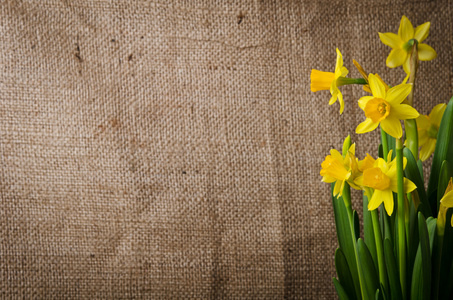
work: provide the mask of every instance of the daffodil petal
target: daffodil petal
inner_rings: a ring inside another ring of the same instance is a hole
[[[430,115],[429,113],[429,118],[434,121],[440,120],[439,121],[440,123],[440,121],[446,108],[446,104],[443,103],[436,105],[431,111]]]
[[[344,104],[345,106],[342,93],[339,90],[338,92],[338,98],[340,105],[340,114],[342,114],[344,110]]]
[[[338,71],[336,70],[341,70],[341,69],[343,66],[343,58],[341,53],[337,47],[336,49],[337,57],[336,61],[336,65],[335,70]]]
[[[370,87],[374,97],[384,99],[386,98],[386,92],[385,87],[382,83],[375,75],[371,74],[368,77]]]
[[[402,44],[402,42],[400,38],[397,34],[388,32],[390,33],[379,33],[379,36],[382,43],[393,48],[400,48]]]
[[[403,69],[407,75],[406,78],[409,79],[410,71],[410,61],[409,56],[404,63],[403,65]]]
[[[436,58],[437,56],[437,54],[435,50],[430,46],[426,44],[419,44],[418,47],[418,56],[421,61],[428,61]]]
[[[404,192],[407,193],[411,192],[417,188],[417,186],[410,180],[406,178],[404,178]]]
[[[402,120],[409,119],[414,119],[418,117],[419,113],[412,106],[405,104],[398,104],[396,105],[392,105],[391,110],[391,115],[395,118]]]
[[[399,104],[404,101],[404,100],[410,93],[412,89],[412,84],[401,84],[390,88],[387,92],[386,101],[391,104]]]
[[[453,191],[451,191],[442,197],[441,201],[442,205],[448,208],[452,208],[453,206]]]
[[[368,204],[368,210],[371,211],[377,209],[382,202],[382,198],[380,197],[381,195],[381,191],[377,190],[376,189]]]
[[[436,141],[435,139],[428,139],[426,143],[423,144],[420,150],[420,159],[423,161],[427,160],[432,154],[435,151]]]
[[[394,206],[393,195],[391,190],[386,190],[381,192],[381,198],[383,199],[385,210],[386,210],[388,215],[391,216],[393,212]]]
[[[401,48],[397,48],[392,50],[386,60],[386,65],[390,68],[395,68],[401,66],[407,60],[407,56],[408,56],[407,52]]]
[[[339,151],[335,149],[331,149],[330,152],[330,154],[334,160],[338,160],[342,161],[343,160],[343,156],[339,153]]]
[[[334,188],[333,195],[336,196],[339,194],[340,194],[341,188],[341,183],[343,183],[339,180],[335,182]]]
[[[403,41],[404,42],[406,42],[414,37],[414,29],[411,23],[407,17],[405,16],[403,16],[401,20],[399,29],[398,34]]]
[[[369,118],[366,119],[366,120],[358,125],[356,129],[356,133],[360,134],[372,131],[378,127],[379,123],[375,123]]]
[[[358,104],[361,109],[364,110],[366,105],[368,102],[369,101],[375,97],[371,96],[363,96],[365,97],[361,97],[358,101]]]
[[[429,138],[427,131],[428,130],[423,129],[419,129],[418,131],[419,139],[419,145],[422,146],[428,142]],[[418,125],[418,120],[417,123]]]
[[[401,138],[402,136],[402,127],[399,119],[394,117],[390,114],[388,117],[380,122],[381,125],[383,130],[388,134],[395,138]]]
[[[430,120],[426,115],[420,115],[417,119],[417,126],[419,130],[422,129],[428,129],[430,126],[431,125]]]
[[[416,27],[414,37],[419,43],[422,43],[427,37],[429,33],[430,26],[430,22],[427,22],[423,24]]]
[[[358,176],[360,177],[355,178],[354,183],[358,186],[363,186],[363,176]]]
[[[336,91],[333,93],[332,92],[332,96],[329,101],[329,105],[330,105],[334,104],[337,100],[338,96],[338,92],[340,92],[338,90]]]

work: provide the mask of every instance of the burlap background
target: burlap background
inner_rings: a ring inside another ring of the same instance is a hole
[[[0,1],[0,298],[68,298],[77,299],[112,298],[195,298],[214,299],[237,298],[284,298],[329,299],[336,297],[331,278],[335,275],[333,257],[337,245],[328,185],[320,183],[319,166],[331,147],[339,148],[344,137],[364,118],[355,101],[364,93],[357,87],[342,88],[346,101],[345,113],[339,117],[338,106],[328,107],[329,92],[310,93],[309,78],[311,68],[333,70],[336,46],[341,50],[352,76],[359,77],[351,62],[356,59],[370,72],[378,72],[392,85],[401,80],[403,69],[387,70],[384,63],[390,49],[379,42],[377,32],[396,32],[403,13],[416,25],[432,21],[428,42],[439,52],[436,61],[421,63],[415,106],[425,114],[439,101],[447,102],[452,93],[453,10],[451,1],[398,1],[391,4],[381,1],[68,1]],[[375,154],[376,133],[353,137],[361,156],[367,151]]]

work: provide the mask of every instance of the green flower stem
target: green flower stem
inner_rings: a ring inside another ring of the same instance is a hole
[[[403,170],[403,144],[402,139],[396,139],[396,153],[397,175],[398,192],[397,194],[398,204],[397,208],[398,236],[398,251],[399,271],[400,281],[403,297],[403,299],[407,299],[406,284],[406,254],[405,223],[405,212],[404,193]]]
[[[362,270],[358,255],[357,245],[357,241],[355,238],[354,224],[353,213],[351,205],[351,201],[350,188],[349,186],[346,182],[345,185],[344,189],[342,193],[342,197],[344,201],[348,215],[351,233],[352,238],[353,240],[353,244],[355,256],[358,272],[359,282],[361,295],[361,299],[366,299],[365,295],[364,286],[365,281],[364,280],[363,270]]]
[[[338,87],[339,86],[354,84],[358,84],[363,85],[368,84],[366,80],[362,78],[355,78],[339,77],[336,82]]]
[[[404,121],[406,134],[406,147],[410,150],[416,161],[418,160],[418,147],[419,149],[418,142],[418,135],[417,124],[415,119],[408,119]]]
[[[378,260],[379,276],[380,282],[384,288],[384,290],[388,291],[389,290],[387,280],[387,276],[383,250],[382,239],[377,209],[376,209],[372,211],[371,210],[371,215],[375,240],[377,255]]]
[[[388,141],[386,132],[380,126],[381,130],[381,141],[383,149],[383,157],[387,162],[387,156],[389,151],[388,148]]]
[[[405,219],[405,226],[406,242],[407,248],[411,245],[410,242],[410,218],[409,205],[408,198],[406,197],[404,197],[404,207],[405,215],[404,213]],[[409,252],[409,249],[406,251]]]
[[[358,255],[357,244],[357,240],[355,239],[354,222],[351,201],[350,186],[346,182],[344,188],[342,192],[342,197],[348,214],[349,224],[350,224],[351,236],[353,240],[353,245],[355,256],[356,263],[358,271],[359,283],[360,287],[361,299],[365,299],[364,282],[365,284],[364,278],[363,271],[360,264]],[[344,158],[347,154],[351,145],[351,139],[349,135],[344,141],[342,149],[342,154]]]
[[[431,299],[438,299],[439,293],[440,272],[441,264],[442,251],[444,238],[445,226],[445,217],[438,217],[437,220],[436,232],[436,236],[434,242],[433,252],[436,251],[437,253],[433,255],[433,273],[432,282]]]

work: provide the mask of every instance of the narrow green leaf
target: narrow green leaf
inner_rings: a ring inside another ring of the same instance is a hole
[[[393,250],[393,246],[389,238],[384,239],[384,251],[385,259],[387,270],[390,286],[390,293],[391,299],[397,300],[398,299],[402,299],[402,295],[401,286],[399,280],[399,276],[397,266],[397,264]]]
[[[333,278],[333,282],[339,298],[341,300],[349,300],[348,296],[342,285],[338,281],[336,278]]]
[[[426,221],[422,213],[418,213],[418,218],[419,238],[420,242],[415,261],[414,266],[412,278],[411,289],[411,299],[429,299],[430,294],[431,282],[431,266],[430,245],[428,229]]]
[[[354,227],[354,231],[356,239],[360,238],[360,224],[357,212],[354,209],[353,213]]]
[[[404,148],[403,153],[407,160],[407,164],[405,170],[405,177],[412,181],[417,187],[417,191],[420,199],[420,202],[424,204],[424,208],[423,215],[429,216],[433,215],[428,204],[428,201],[426,193],[423,179],[420,174],[417,163],[412,153],[408,148]]]
[[[419,159],[417,162],[417,164],[421,178],[424,178],[423,167],[422,161]]]
[[[356,260],[356,254],[353,243],[353,239],[351,233],[348,215],[346,209],[344,202],[342,198],[337,198],[332,196],[332,200],[334,212],[334,216],[335,222],[338,241],[340,248],[345,256],[347,261],[350,272],[353,279],[356,299],[360,299],[361,297],[360,283],[359,278]],[[333,183],[332,188],[333,190]]]
[[[444,240],[442,253],[440,274],[439,295],[439,299],[453,299],[449,296],[453,287],[453,264],[452,266],[453,258],[453,229],[449,224],[453,214],[453,209],[448,209],[446,216],[446,223],[444,235]]]
[[[385,289],[381,283],[380,286],[380,294],[379,292],[380,299],[386,300],[390,300],[391,299],[388,294],[388,293]]]
[[[449,163],[446,159],[442,163],[439,175],[437,193],[437,211],[439,211],[440,201],[441,199],[444,195],[449,181],[453,176],[453,167],[452,169],[453,164]]]
[[[365,291],[368,296],[368,299],[372,299],[375,294],[375,292],[379,287],[379,279],[370,253],[366,245],[363,240],[359,237],[357,245],[357,249],[359,257],[360,264],[363,270],[364,278],[366,278],[365,283]]]
[[[392,150],[393,155],[392,153],[392,159],[394,159],[396,155],[395,148],[396,150],[396,139],[391,136],[388,134],[387,133],[387,137],[388,143],[389,151]]]
[[[355,294],[354,283],[346,258],[344,254],[339,247],[336,251],[335,254],[335,265],[337,273],[338,279],[345,291],[345,292],[351,300],[356,298]]]
[[[364,240],[370,252],[374,262],[376,270],[378,270],[378,263],[376,245],[373,227],[371,215],[371,213],[368,209],[368,199],[364,193],[363,195],[363,216],[364,236]]]
[[[419,243],[418,222],[417,212],[414,205],[414,201],[409,201],[409,226],[410,244],[408,247],[408,258],[407,269],[408,283],[412,283],[412,272],[417,251]],[[421,210],[424,204],[420,204],[421,208]]]
[[[428,190],[427,194],[429,199],[432,211],[436,211],[437,205],[436,201],[437,199],[436,194],[441,166],[444,160],[446,160],[453,164],[453,139],[451,138],[453,135],[453,96],[449,102],[443,115],[440,125],[439,129],[432,163],[431,172],[428,185]]]

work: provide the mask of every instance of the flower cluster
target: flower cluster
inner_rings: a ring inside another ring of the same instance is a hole
[[[334,196],[342,196],[343,191],[346,183],[350,186],[357,190],[363,190],[369,199],[368,209],[373,210],[383,203],[388,214],[392,215],[394,207],[393,196],[393,192],[397,193],[397,183],[396,160],[392,158],[392,151],[388,152],[387,159],[379,158],[375,159],[369,154],[360,162],[355,155],[355,143],[349,149],[344,157],[336,150],[332,149],[321,165],[320,175],[323,176],[322,181],[329,183],[335,183],[333,193]],[[408,179],[404,177],[404,188],[406,193],[411,192],[417,188],[414,183]],[[408,160],[404,158],[403,169],[404,169]]]
[[[357,61],[352,60],[362,78],[349,78],[341,52],[336,48],[337,59],[334,72],[311,70],[311,92],[330,90],[329,106],[339,101],[341,115],[345,109],[345,100],[340,90],[343,85],[361,85],[367,94],[357,100],[358,106],[363,112],[365,118],[355,129],[356,134],[365,134],[380,127],[381,134],[379,156],[375,158],[369,154],[361,161],[356,155],[356,145],[351,143],[350,135],[344,141],[342,153],[332,148],[321,164],[322,181],[332,185],[332,197],[339,247],[335,254],[335,263],[339,280],[334,278],[334,284],[340,299],[453,299],[453,242],[443,243],[444,239],[448,241],[453,240],[453,229],[445,225],[449,217],[453,226],[453,217],[448,210],[453,207],[453,137],[451,133],[453,126],[453,98],[447,104],[437,104],[428,115],[421,115],[414,107],[414,88],[419,61],[433,60],[438,55],[434,49],[423,42],[428,36],[430,25],[429,21],[415,28],[407,18],[403,16],[397,33],[379,33],[380,41],[392,48],[385,64],[391,68],[402,66],[407,76],[395,85],[389,85],[377,74],[367,73]],[[360,224],[357,213],[352,208],[350,187],[363,191],[364,220],[363,224],[364,240],[360,238]],[[427,160],[434,152],[427,190],[425,186],[422,161]]]

